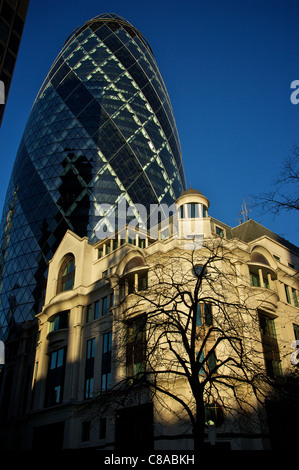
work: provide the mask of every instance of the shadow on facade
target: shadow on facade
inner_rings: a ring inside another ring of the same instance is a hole
[[[157,429],[156,411],[152,403],[147,400],[137,400],[137,395],[121,406],[118,398],[114,399],[111,391],[107,407],[93,406],[93,400],[84,400],[84,361],[64,364],[62,369],[56,376],[57,381],[52,377],[50,381],[48,375],[35,382],[34,377],[35,350],[34,343],[37,327],[36,322],[26,322],[23,326],[16,326],[11,332],[10,340],[6,346],[6,363],[0,374],[1,407],[0,412],[0,448],[4,450],[22,450],[49,449],[49,441],[52,450],[75,449],[114,451],[120,454],[148,452],[155,449],[181,449],[192,450],[192,436],[188,422],[174,423],[166,422],[164,428]],[[299,382],[297,376],[287,376],[278,385],[277,390],[266,401],[267,426],[261,434],[242,432],[234,424],[233,418],[228,418],[216,429],[206,429],[206,450],[225,451],[240,447],[246,442],[247,450],[254,450],[255,446],[250,442],[270,441],[270,446],[261,450],[272,449],[276,451],[285,451],[296,448],[297,438],[295,428],[299,415]],[[61,397],[56,404],[46,400],[49,385],[53,393],[59,384],[63,382],[63,389],[59,391]],[[244,430],[250,428],[251,417],[247,415]],[[107,400],[107,393],[103,392],[98,398],[99,402]],[[238,441],[239,445],[230,445],[234,441]],[[46,351],[50,359],[51,349]],[[95,375],[101,370],[96,367]],[[96,439],[91,437],[96,433]]]

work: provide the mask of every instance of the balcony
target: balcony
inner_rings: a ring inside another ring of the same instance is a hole
[[[269,266],[261,263],[253,262],[248,263],[251,285],[249,292],[250,299],[254,301],[255,308],[267,308],[272,310],[277,308],[279,298],[276,285],[277,275],[275,270]]]

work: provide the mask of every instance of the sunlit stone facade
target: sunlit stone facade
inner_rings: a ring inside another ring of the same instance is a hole
[[[217,272],[210,263],[204,275],[212,281],[202,288],[199,295],[201,308],[196,312],[196,353],[204,345],[204,355],[214,352],[201,367],[199,373],[201,382],[210,374],[220,382],[205,397],[208,405],[205,432],[205,442],[209,450],[255,450],[280,449],[294,445],[296,438],[291,424],[298,416],[297,396],[295,392],[282,402],[269,395],[267,404],[258,401],[245,381],[243,403],[250,405],[249,415],[237,414],[239,403],[235,399],[243,385],[235,381],[232,362],[225,370],[228,357],[237,358],[221,338],[221,330],[241,338],[245,362],[258,364],[258,372],[281,387],[288,382],[288,374],[296,371],[298,359],[294,358],[294,342],[299,340],[298,279],[299,249],[252,220],[233,228],[208,215],[209,200],[199,192],[189,189],[177,201],[179,222],[185,224],[190,220],[201,219],[202,237],[194,250],[190,250],[188,234],[185,229],[186,239],[171,235],[163,236],[165,227],[161,226],[156,239],[126,230],[126,237],[107,238],[94,243],[68,230],[49,264],[49,274],[44,306],[33,321],[24,323],[15,338],[11,338],[7,345],[9,354],[3,374],[3,384],[0,394],[2,424],[0,431],[4,448],[37,449],[61,449],[100,449],[129,455],[164,450],[193,451],[193,444],[190,420],[178,402],[171,398],[171,393],[183,399],[191,408],[194,401],[187,379],[187,374],[182,374],[171,352],[180,348],[182,358],[186,357],[181,334],[168,337],[171,347],[165,341],[153,348],[152,341],[163,336],[161,330],[152,329],[158,316],[149,299],[159,302],[154,294],[157,286],[168,282],[166,297],[177,280],[186,296],[194,294],[194,283],[208,246],[212,247],[211,256],[216,258]],[[166,374],[156,375],[157,385],[166,387],[168,395],[137,393],[144,373],[153,374],[163,368]],[[181,302],[179,310],[181,327],[187,319],[188,305]],[[168,311],[173,312],[180,299],[169,296]],[[231,374],[233,387],[223,388],[225,374]],[[210,304],[210,310],[201,307],[204,297]],[[161,328],[169,329],[171,314]],[[131,330],[144,321],[144,329]],[[222,321],[222,312],[227,308],[228,316]],[[218,257],[218,247],[225,256]],[[157,351],[159,362],[153,363]],[[206,342],[208,330],[213,331]],[[125,401],[119,389],[128,397]],[[169,369],[178,374],[168,375]]]

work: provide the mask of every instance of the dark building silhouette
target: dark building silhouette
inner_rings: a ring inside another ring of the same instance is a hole
[[[5,103],[3,104],[3,98],[0,94],[0,126],[2,122],[6,103],[12,79],[16,61],[23,32],[24,25],[26,18],[29,4],[29,0],[0,0],[0,79],[4,87],[0,92],[4,92],[4,99]]]
[[[140,32],[123,18],[113,14],[102,14],[76,29],[68,38],[53,64],[36,98],[19,147],[6,196],[1,224],[0,281],[0,338],[5,339],[10,321],[19,323],[32,318],[40,311],[46,284],[48,264],[68,228],[95,243],[99,231],[105,228],[103,205],[108,204],[117,213],[120,201],[134,208],[136,204],[143,204],[150,215],[150,204],[171,205],[186,187],[179,139],[170,100],[149,44]]]

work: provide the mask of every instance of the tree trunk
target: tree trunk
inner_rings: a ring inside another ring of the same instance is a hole
[[[203,450],[204,446],[204,442],[205,422],[205,410],[204,403],[202,397],[201,398],[196,400],[196,415],[195,422],[193,428],[194,449],[195,451],[199,451]]]

